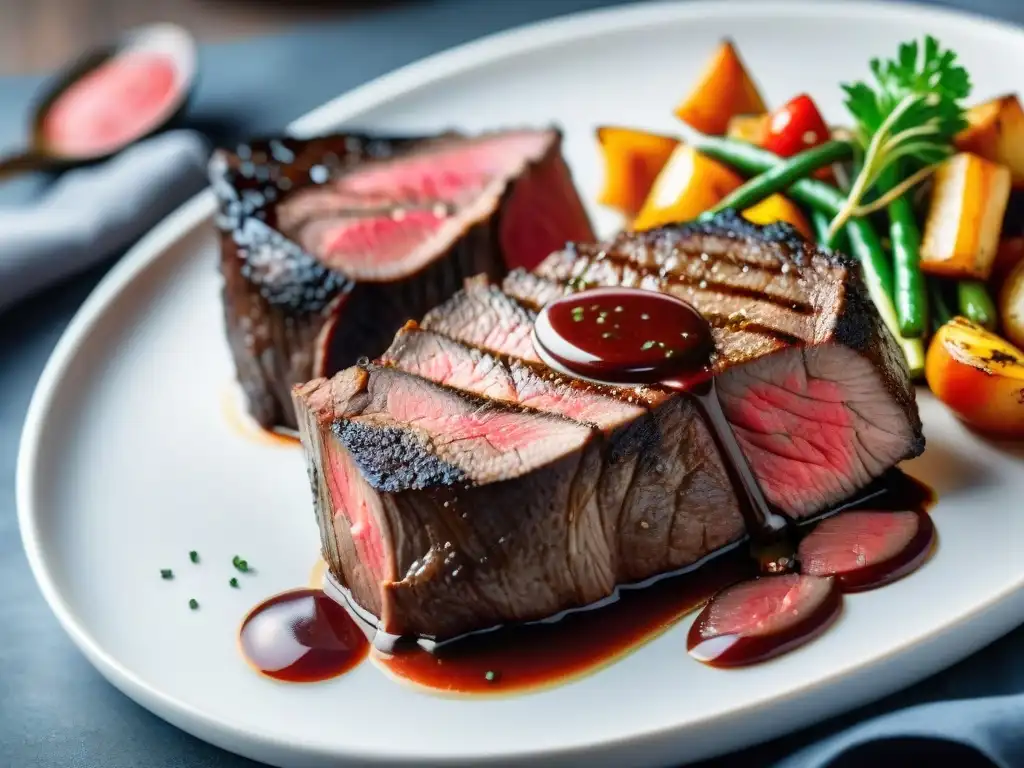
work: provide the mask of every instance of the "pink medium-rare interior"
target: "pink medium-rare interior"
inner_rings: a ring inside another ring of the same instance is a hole
[[[490,214],[507,182],[544,155],[552,140],[550,131],[522,131],[471,139],[448,139],[404,157],[362,164],[331,182],[300,190],[277,207],[278,226],[310,253],[332,267],[362,280],[385,279],[400,272],[408,273],[451,246],[473,222]],[[527,214],[534,206],[528,201],[517,208]]]
[[[801,543],[800,554],[803,572],[814,575],[841,574],[884,563],[900,553],[915,536],[920,528],[919,516],[913,511],[848,511],[822,521]]]
[[[516,174],[526,162],[539,159],[550,145],[551,135],[545,131],[523,131],[505,133],[465,140],[455,139],[401,158],[362,165],[341,177],[331,185],[339,192],[359,196],[382,196],[399,205],[430,205],[434,203],[447,203],[462,206],[471,202],[494,178]]]
[[[750,637],[771,635],[784,631],[802,621],[827,599],[833,587],[830,579],[794,574],[785,574],[741,582],[719,593],[711,604],[710,611],[702,628],[704,637],[738,635]]]
[[[560,181],[551,174],[565,175],[562,163],[544,163],[527,173],[532,164],[544,157],[554,139],[551,131],[518,131],[471,139],[448,139],[401,157],[363,163],[333,181],[296,192],[277,206],[277,226],[327,265],[359,280],[384,280],[412,273],[448,249],[474,224],[493,214],[510,180],[527,180],[542,167],[550,164],[555,170],[542,173],[552,183],[526,184],[506,201],[512,215],[503,215],[501,245],[510,264],[532,266],[571,238],[592,236],[585,214],[579,224],[580,203],[569,178]],[[556,211],[543,213],[542,203],[573,211],[566,216]],[[556,199],[559,194],[570,195],[566,200]]]
[[[386,554],[378,517],[382,514],[379,497],[366,484],[348,453],[342,450],[328,450],[326,454],[328,465],[325,479],[332,499],[336,527],[340,518],[344,519],[348,526],[350,535],[357,554],[357,562],[369,570],[374,582],[378,583],[386,578]]]
[[[870,482],[903,457],[909,437],[907,419],[880,379],[880,373],[869,361],[846,347],[792,347],[728,371],[719,377],[719,391],[724,411],[769,500],[797,517],[825,507],[829,500],[847,497]]]
[[[327,264],[338,260],[347,268],[361,269],[401,261],[411,252],[435,235],[445,222],[444,215],[438,215],[432,210],[399,210],[393,213],[370,217],[344,217],[339,220],[323,221],[310,225],[303,246],[320,255]]]
[[[386,357],[403,370],[445,385],[485,397],[525,406],[544,412],[557,414],[576,421],[591,423],[603,429],[612,429],[644,414],[644,408],[580,387],[573,387],[561,381],[555,381],[529,366],[516,362],[506,364],[487,353],[472,349],[442,335],[420,330],[403,330],[393,348],[396,355]]]
[[[531,271],[554,251],[564,248],[567,242],[589,242],[595,239],[589,218],[577,194],[570,173],[559,156],[550,162],[536,166],[520,183],[517,193],[507,201],[501,224],[500,238],[507,265],[510,269],[519,268]]]
[[[328,405],[336,417],[336,439],[331,441],[329,450],[350,451],[355,465],[339,466],[339,470],[360,470],[362,460],[376,464],[370,473],[379,488],[387,488],[397,477],[399,486],[407,483],[409,474],[446,478],[442,481],[474,482],[478,478],[491,482],[513,477],[551,463],[582,449],[593,438],[590,427],[547,415],[529,413],[481,401],[398,370],[373,366],[368,369],[356,368],[319,384],[307,397],[312,408]],[[348,486],[339,478],[337,484],[339,494]],[[348,503],[341,494],[334,499],[337,504]]]
[[[410,397],[400,389],[388,392],[388,412],[397,422],[428,433],[435,445],[442,440],[450,446],[462,445],[482,453],[498,456],[511,452],[527,451],[537,441],[551,438],[550,426],[544,421],[530,418],[516,412],[476,409],[454,412],[445,407],[445,403],[426,398]]]

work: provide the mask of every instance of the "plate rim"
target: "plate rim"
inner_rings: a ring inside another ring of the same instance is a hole
[[[384,765],[457,764],[503,761],[565,760],[614,754],[648,743],[667,746],[682,727],[678,725],[651,728],[624,736],[550,748],[531,748],[473,756],[435,752],[422,756],[332,748],[253,732],[157,689],[109,654],[78,620],[60,592],[48,567],[37,525],[39,518],[34,488],[41,440],[47,429],[51,405],[61,390],[64,370],[73,362],[80,346],[113,303],[144,272],[212,217],[217,205],[209,187],[180,206],[144,235],[100,280],[71,319],[51,353],[36,384],[25,417],[19,443],[15,477],[15,495],[21,543],[36,584],[61,627],[104,678],[133,701],[186,732],[235,753],[259,759],[250,744],[284,755],[297,750],[317,757]],[[330,100],[288,124],[283,132],[300,138],[333,129],[375,107],[437,81],[531,50],[544,50],[557,43],[575,41],[623,29],[638,30],[670,19],[675,22],[694,17],[749,13],[774,17],[809,14],[827,21],[870,16],[877,21],[914,17],[915,23],[966,23],[979,33],[1024,42],[1024,27],[969,11],[917,2],[870,0],[661,0],[633,5],[625,4],[567,14],[499,31],[431,55],[386,73]],[[1014,597],[1024,611],[1024,571],[1018,580],[936,631],[856,666],[820,678],[776,696],[687,723],[684,728],[699,728],[717,720],[742,718],[758,707],[803,697],[892,663],[921,646],[942,641],[962,625],[988,619],[987,631],[971,640],[975,651],[1019,624]],[[885,692],[859,696],[858,707],[945,668],[929,666],[905,679],[897,677]],[[820,711],[812,721],[801,720],[802,728],[853,707],[841,706]],[[773,730],[766,735],[731,743],[731,750],[783,735]],[[705,756],[727,752],[717,748]]]

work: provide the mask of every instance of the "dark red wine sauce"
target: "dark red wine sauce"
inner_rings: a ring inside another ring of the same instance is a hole
[[[736,548],[684,573],[666,576],[646,585],[620,588],[608,601],[563,615],[555,620],[522,624],[469,635],[428,650],[416,647],[385,652],[371,650],[372,658],[394,677],[424,688],[462,694],[504,694],[555,686],[599,669],[650,642],[706,602],[716,592],[755,573],[755,565],[746,553]]]
[[[239,633],[239,641],[244,658],[260,673],[281,681],[305,683],[322,681],[340,676],[354,667],[367,656],[369,644],[363,632],[342,605],[329,597],[320,589],[303,588],[290,591],[271,597],[252,610],[242,623]]]
[[[610,384],[656,384],[692,395],[703,414],[740,500],[740,508],[756,554],[765,573],[786,572],[794,566],[793,543],[789,538],[790,526],[785,518],[771,509],[722,411],[710,365],[715,349],[709,323],[690,305],[667,294],[638,289],[608,288],[583,291],[549,303],[538,315],[534,331],[534,344],[540,356],[553,366],[574,375]]]
[[[353,656],[337,655],[301,657],[321,673],[310,676],[292,661],[307,647],[289,637],[288,613],[271,614],[272,627],[243,624],[242,650],[253,666],[277,680],[323,680],[352,668],[368,653],[392,676],[424,688],[467,695],[516,693],[559,684],[600,669],[652,640],[719,593],[728,598],[729,588],[783,577],[758,575],[758,562],[739,546],[690,568],[643,583],[621,586],[612,598],[565,615],[557,620],[503,627],[436,644],[378,634],[376,619],[355,604],[349,593],[334,580],[321,559],[311,571],[309,588],[269,599],[264,607],[288,596],[322,595],[317,607],[325,606],[348,632],[356,628]],[[694,623],[687,641],[695,657],[719,667],[768,659],[820,634],[835,617],[843,589],[836,583],[825,600],[815,601],[810,622],[782,626],[794,617],[778,610],[761,631],[774,630],[774,636],[758,636],[757,617],[747,614],[745,625],[725,625],[718,611],[713,618],[703,613]],[[910,509],[923,513],[935,496],[924,484],[894,469],[841,508],[850,511],[871,510],[878,514]],[[815,528],[818,522],[798,525],[797,532]],[[311,603],[297,613],[309,616]],[[713,631],[727,630],[716,642]],[[728,608],[730,601],[719,598],[718,605]],[[842,515],[819,517],[824,522]]]
[[[819,635],[838,615],[842,606],[841,591],[867,589],[890,582],[916,568],[931,549],[935,532],[928,515],[911,506],[902,512],[861,512],[847,520],[841,516],[826,520],[798,544],[798,527],[769,505],[722,410],[712,370],[714,347],[710,327],[696,309],[671,295],[631,288],[610,288],[575,293],[552,302],[539,313],[534,330],[534,346],[546,363],[567,373],[608,384],[656,384],[693,396],[711,431],[736,493],[761,576],[735,585],[711,598],[691,628],[687,645],[694,658],[719,666],[737,666],[762,661],[801,645]],[[799,572],[801,554],[809,558],[810,568]]]
[[[630,289],[606,289],[578,293],[552,303],[538,315],[534,344],[547,363],[572,375],[613,384],[657,383],[693,395],[712,431],[738,494],[754,555],[736,546],[678,573],[619,588],[611,598],[540,622],[495,628],[438,643],[428,638],[401,638],[377,632],[377,619],[358,606],[327,570],[314,570],[313,581],[322,573],[324,589],[306,588],[274,597],[253,611],[241,627],[241,648],[256,669],[279,680],[314,681],[343,674],[369,653],[392,676],[429,689],[469,694],[507,693],[556,684],[602,667],[662,633],[704,603],[687,637],[688,652],[703,663],[725,667],[746,665],[778,656],[819,636],[842,611],[843,593],[880,586],[913,570],[926,558],[934,543],[934,527],[926,511],[935,495],[924,485],[895,468],[840,507],[798,525],[770,508],[721,410],[709,362],[714,350],[708,326],[692,307],[664,294]]]

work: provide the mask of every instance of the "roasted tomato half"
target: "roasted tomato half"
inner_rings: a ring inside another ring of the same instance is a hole
[[[997,335],[959,316],[941,327],[933,338],[926,357],[925,374],[927,382],[934,395],[954,412],[963,421],[981,431],[1004,437],[1024,438],[1024,352]]]

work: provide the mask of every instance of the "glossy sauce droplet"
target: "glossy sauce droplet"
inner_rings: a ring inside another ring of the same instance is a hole
[[[861,510],[840,513],[820,522],[799,544],[799,555],[802,573],[820,576],[834,576],[844,592],[866,591],[888,584],[915,570],[929,554],[935,538],[934,525],[928,513],[922,510],[888,511]]]
[[[608,288],[582,291],[553,301],[543,308],[535,321],[533,341],[539,356],[549,365],[573,375],[607,384],[655,383],[694,397],[703,414],[738,497],[742,515],[764,573],[785,573],[796,567],[795,544],[792,540],[787,519],[771,510],[722,409],[710,363],[715,347],[709,324],[693,306],[670,295],[635,288]]]
[[[693,657],[712,666],[727,667],[743,666],[767,660],[805,644],[819,635],[835,620],[841,609],[841,593],[834,579],[796,574],[786,574],[743,581],[718,593],[704,608],[691,627],[688,637],[688,650]]]
[[[561,367],[578,376],[608,383],[657,383],[682,377],[687,379],[708,377],[707,365],[715,348],[708,324],[693,306],[665,294],[639,289],[608,288],[589,290],[562,298],[549,304],[539,313],[534,327],[535,343]]]
[[[318,589],[305,588],[289,591],[270,598],[251,611],[242,624],[239,637],[242,652],[247,661],[258,671],[274,679],[291,682],[316,682],[340,676],[354,667],[368,655],[369,644],[364,634],[341,605]]]

